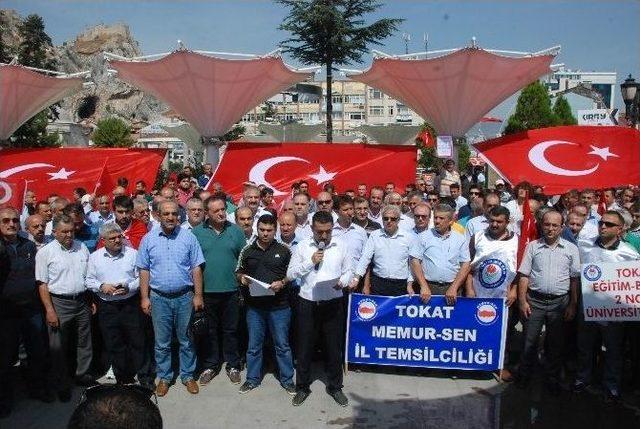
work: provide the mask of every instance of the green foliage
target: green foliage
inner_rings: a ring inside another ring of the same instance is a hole
[[[436,155],[436,151],[435,147],[425,147],[423,140],[416,138],[415,142],[418,149],[419,149],[418,166],[430,171],[438,171],[442,166],[442,161]],[[423,134],[425,130],[429,132],[434,141],[437,136],[434,128],[431,124],[424,122],[421,127],[420,134]]]
[[[468,168],[471,155],[470,149],[465,138],[461,139],[457,139],[458,147],[458,171],[462,172]]]
[[[397,26],[404,20],[388,18],[381,19],[367,26],[363,16],[377,10],[382,5],[376,0],[275,0],[290,10],[279,29],[289,32],[291,36],[279,44],[285,51],[304,64],[322,64],[326,71],[327,95],[326,99],[327,109],[326,119],[327,131],[327,142],[333,142],[332,111],[332,86],[334,66],[362,62],[363,55],[368,53],[368,45],[381,45],[382,40],[397,31]]]
[[[30,14],[20,26],[19,30],[22,41],[18,49],[18,55],[19,63],[25,66],[48,69],[54,69],[56,66],[55,60],[47,57],[47,48],[52,48],[52,42],[50,37],[46,34],[43,19],[38,15]]]
[[[135,143],[130,135],[131,133],[130,127],[122,120],[116,117],[111,117],[98,121],[96,129],[93,134],[92,139],[96,147],[130,147]]]
[[[263,108],[261,108],[265,115],[265,119],[268,118],[274,119],[277,113],[277,111],[275,107],[273,102],[269,101],[266,101],[262,107]]]
[[[54,133],[48,134],[46,129],[48,122],[47,110],[38,113],[14,132],[10,141],[10,146],[20,148],[33,148],[56,147],[60,146],[59,136],[58,133]]]
[[[523,89],[518,99],[516,109],[513,115],[509,117],[507,125],[505,129],[505,134],[512,134],[531,129],[535,129],[555,126],[557,123],[556,117],[551,108],[550,98],[547,90],[543,84],[536,80]]]
[[[238,124],[236,124],[232,129],[222,136],[220,138],[221,141],[233,141],[237,140],[242,137],[245,133],[246,131],[246,127],[242,125]]]
[[[577,119],[573,116],[570,105],[566,99],[561,95],[556,98],[553,108],[553,112],[556,118],[556,125],[577,125]]]

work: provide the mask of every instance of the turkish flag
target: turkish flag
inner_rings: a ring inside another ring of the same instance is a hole
[[[632,128],[613,126],[564,126],[531,130],[479,143],[474,146],[497,172],[512,184],[525,180],[536,185],[543,185],[547,194],[561,194],[572,189],[593,188],[598,189],[640,183],[640,132]]]
[[[435,142],[433,138],[427,129],[426,128],[423,132],[418,135],[418,138],[423,141],[423,146],[426,148],[435,147]]]
[[[524,200],[522,208],[523,212],[523,219],[521,223],[521,230],[518,243],[517,256],[517,266],[519,267],[526,247],[529,242],[534,241],[538,238],[538,233],[535,218],[531,212],[528,193]]]
[[[34,191],[39,199],[44,199],[52,193],[71,198],[74,188],[83,187],[89,192],[94,191],[104,169],[108,170],[110,183],[115,183],[118,177],[126,177],[131,184],[138,180],[144,180],[149,187],[154,184],[159,168],[165,155],[165,149],[125,149],[117,148],[109,149],[87,148],[55,148],[51,149],[9,149],[0,151],[0,181],[7,179],[13,181],[28,180],[28,189]]]
[[[21,212],[23,207],[26,190],[26,180],[4,180],[0,174],[0,207],[12,207]]]
[[[113,181],[111,179],[108,169],[106,160],[99,176],[97,183],[95,184],[94,195],[105,195],[112,191],[114,187]]]
[[[302,143],[230,143],[210,183],[220,182],[224,190],[236,200],[241,196],[244,182],[251,181],[257,185],[264,184],[274,190],[274,197],[280,199],[291,195],[291,185],[295,182],[302,180],[308,181],[310,194],[315,195],[322,190],[323,185],[330,182],[336,186],[337,191],[342,192],[350,188],[355,189],[358,183],[366,183],[370,187],[374,185],[384,185],[387,181],[402,185],[415,181],[416,155],[416,147],[381,145]]]

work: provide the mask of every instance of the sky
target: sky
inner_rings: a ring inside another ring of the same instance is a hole
[[[369,22],[383,17],[404,18],[396,34],[382,41],[383,45],[371,47],[392,54],[403,54],[406,48],[401,34],[410,34],[409,52],[424,52],[423,34],[428,33],[429,50],[455,48],[469,45],[472,37],[476,37],[478,45],[483,48],[533,52],[557,45],[563,48],[553,63],[564,63],[569,69],[587,71],[614,71],[618,73],[618,81],[622,82],[629,73],[640,79],[640,0],[508,1],[468,1],[382,0],[385,4],[377,11],[367,16]],[[88,1],[56,0],[0,0],[0,9],[15,9],[22,17],[35,12],[43,17],[47,32],[57,46],[71,39],[88,27],[98,24],[127,23],[145,54],[168,52],[176,48],[179,39],[188,49],[262,54],[274,50],[288,35],[277,28],[287,14],[286,8],[269,0],[149,1],[92,0]],[[365,70],[371,63],[371,56],[366,56],[363,63],[344,67]],[[502,106],[498,113],[506,114],[510,107]]]

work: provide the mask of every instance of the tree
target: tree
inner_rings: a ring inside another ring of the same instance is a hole
[[[46,34],[43,19],[38,15],[31,13],[20,26],[19,31],[22,40],[18,49],[18,55],[19,63],[25,66],[47,69],[53,69],[57,66],[55,60],[47,56],[47,48],[52,48],[52,39]]]
[[[11,53],[8,46],[4,44],[3,35],[6,29],[6,21],[1,11],[0,14],[0,63],[8,63],[12,60]]]
[[[49,119],[46,110],[40,112],[26,122],[14,132],[10,141],[11,147],[28,148],[60,147],[60,143],[59,136],[57,132],[49,134],[46,129]]]
[[[382,5],[376,0],[275,0],[289,9],[289,13],[279,28],[291,33],[291,37],[280,43],[282,48],[304,64],[322,64],[326,69],[326,97],[327,113],[326,118],[327,142],[331,143],[333,139],[332,114],[333,113],[332,94],[333,71],[337,65],[346,65],[353,62],[361,64],[363,55],[368,52],[368,44],[381,45],[380,41],[394,33],[402,19],[385,18],[365,27],[363,15],[373,12]]]
[[[425,147],[425,141],[421,138],[416,138],[415,141],[417,148],[419,149],[418,166],[422,167],[426,170],[431,171],[439,171],[442,166],[442,160],[437,157],[436,151],[436,147]],[[433,126],[429,122],[424,122],[421,127],[419,136],[423,134],[426,130],[429,134],[434,142],[437,135]]]
[[[130,147],[135,143],[130,135],[131,133],[130,127],[122,120],[116,117],[111,117],[98,121],[96,129],[93,134],[92,139],[96,147]]]
[[[28,16],[19,27],[19,31],[22,41],[18,48],[18,62],[22,65],[38,68],[49,69],[55,69],[56,65],[55,61],[47,56],[47,49],[52,47],[51,38],[44,32],[44,22],[40,16],[33,14]],[[30,119],[14,132],[11,139],[12,146],[21,147],[56,147],[60,145],[58,134],[48,135],[46,129],[49,118],[58,118],[57,103],[39,113]]]
[[[507,125],[505,129],[505,134],[511,134],[531,129],[535,129],[548,127],[556,125],[556,117],[551,108],[551,104],[547,89],[541,82],[535,81],[524,88],[521,93],[518,99],[516,109],[513,115],[509,117]]]
[[[570,105],[566,99],[561,95],[556,98],[553,108],[553,112],[556,118],[556,125],[577,125],[577,119],[573,116]]]

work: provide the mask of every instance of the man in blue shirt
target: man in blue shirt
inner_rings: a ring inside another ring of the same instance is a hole
[[[144,313],[152,316],[155,336],[155,355],[159,382],[156,388],[156,395],[165,396],[173,377],[171,358],[171,345],[174,328],[179,343],[180,355],[180,379],[190,393],[197,394],[199,389],[194,377],[196,358],[193,344],[189,334],[190,321],[194,310],[198,311],[203,308],[203,289],[201,265],[205,262],[201,249],[194,235],[179,226],[179,207],[175,201],[165,201],[159,204],[160,227],[152,230],[144,237],[139,248],[136,264],[140,271],[141,307]]]

